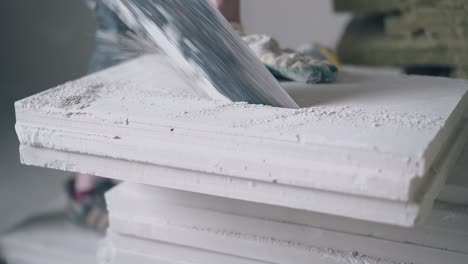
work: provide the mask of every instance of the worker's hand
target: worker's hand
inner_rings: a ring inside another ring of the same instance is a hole
[[[305,83],[318,83],[335,82],[338,70],[337,59],[333,60],[333,54],[326,49],[320,47],[310,48],[301,52],[288,49],[282,49],[277,41],[269,36],[261,35],[250,35],[243,38],[244,40],[267,68],[278,78]]]

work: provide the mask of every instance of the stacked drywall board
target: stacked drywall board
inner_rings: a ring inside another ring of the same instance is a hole
[[[21,146],[21,159],[25,164],[85,173],[118,179],[137,184],[123,184],[108,195],[111,227],[99,259],[113,263],[213,263],[389,263],[441,260],[457,263],[465,261],[463,224],[445,228],[432,207],[468,138],[463,120],[468,104],[466,81],[441,78],[405,76],[392,72],[353,68],[344,68],[337,84],[319,85],[283,84],[288,92],[303,108],[299,110],[285,109],[239,103],[225,103],[200,99],[191,92],[191,87],[170,65],[163,55],[146,56],[25,99],[16,103],[17,131]],[[464,219],[463,206],[449,215],[454,200],[448,195],[449,204],[437,203],[444,216],[453,216],[457,223]],[[420,225],[426,218],[435,225],[426,236],[425,229],[405,229]]]
[[[341,59],[346,63],[373,65],[396,65],[406,67],[408,72],[433,75],[441,75],[468,78],[467,64],[468,52],[467,46],[468,40],[468,5],[466,1],[454,0],[441,1],[437,0],[411,0],[395,1],[381,0],[377,1],[347,0],[335,0],[335,9],[339,12],[353,12],[355,17],[346,30],[338,48]]]
[[[468,259],[468,216],[466,204],[456,204],[438,201],[430,215],[426,224],[410,229],[347,219],[285,208],[156,187],[139,184],[124,183],[108,193],[107,198],[110,214],[111,225],[109,229],[107,239],[101,248],[100,259],[102,263],[129,263],[133,262],[148,263],[165,260],[163,263],[178,263],[185,260],[189,263],[356,263],[465,263]]]

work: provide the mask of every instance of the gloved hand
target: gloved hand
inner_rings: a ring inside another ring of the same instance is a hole
[[[282,49],[277,41],[271,37],[264,35],[251,35],[243,37],[243,39],[267,68],[279,79],[283,79],[310,84],[317,83],[329,83],[335,81],[338,73],[338,62],[330,51],[322,47],[314,47],[310,46],[302,51],[297,51],[290,49]]]

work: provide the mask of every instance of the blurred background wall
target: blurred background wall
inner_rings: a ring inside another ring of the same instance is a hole
[[[59,172],[43,169],[23,166],[19,164],[18,145],[14,128],[15,121],[13,103],[17,100],[46,89],[68,80],[76,78],[86,73],[88,58],[92,49],[92,38],[94,27],[94,19],[80,0],[13,0],[11,1],[0,1],[0,213],[0,233],[15,224],[33,215],[47,211],[52,211],[64,206],[65,199],[63,189],[65,174]]]
[[[2,37],[0,53],[2,58],[0,62],[1,80],[5,83],[9,84],[2,89],[2,93],[6,92],[10,99],[24,96],[79,76],[86,73],[87,61],[92,48],[92,36],[94,28],[94,19],[81,0],[15,0],[13,1],[0,1],[0,13]]]
[[[17,100],[86,74],[88,61],[93,46],[92,42],[95,24],[94,18],[85,5],[83,0],[0,0],[0,216],[0,232],[15,223],[45,209],[50,210],[63,204],[64,196],[62,187],[66,174],[43,169],[26,167],[19,164],[18,145],[14,129],[14,117],[13,102]],[[331,0],[244,0],[242,10],[245,27],[248,33],[264,33],[277,37],[281,43],[293,47],[308,42],[317,42],[329,45],[333,45],[340,34],[347,17],[332,14]]]
[[[278,38],[282,44],[291,47],[296,47],[299,45],[310,42],[316,42],[327,45],[332,46],[337,42],[349,18],[348,15],[338,15],[333,13],[332,0],[243,0],[242,5],[242,14],[245,28],[248,33],[264,33]]]

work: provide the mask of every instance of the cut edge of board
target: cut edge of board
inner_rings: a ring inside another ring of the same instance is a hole
[[[303,210],[319,212],[363,220],[373,221],[403,226],[413,226],[418,223],[421,213],[421,208],[429,208],[431,203],[422,207],[418,204],[382,200],[331,192],[280,185],[218,175],[195,172],[167,167],[163,167],[108,158],[21,145],[20,148],[22,164],[73,172],[78,172],[132,182],[213,195],[253,202],[270,204]],[[388,208],[379,217],[369,216],[369,212],[373,213],[381,211],[383,207]],[[337,205],[332,209],[324,204],[331,203]],[[279,196],[273,196],[269,193],[279,193]],[[328,202],[316,203],[312,202],[318,200]],[[157,178],[153,175],[164,175]],[[172,177],[164,177],[168,174]],[[132,168],[130,172],[128,168]]]
[[[309,189],[316,189],[315,185],[311,180],[321,175],[320,171],[311,170],[305,175],[288,174],[288,177],[279,175],[274,176],[268,172],[274,170],[284,170],[288,168],[300,172],[297,166],[306,166],[303,162],[284,165],[284,162],[267,163],[259,161],[249,164],[250,174],[239,177],[236,171],[241,169],[234,170],[233,163],[236,159],[227,152],[223,154],[226,161],[223,172],[219,172],[208,168],[209,160],[198,157],[203,165],[197,165],[191,160],[183,166],[171,163],[166,160],[165,156],[169,155],[181,157],[181,153],[177,152],[177,149],[173,149],[176,139],[171,139],[171,142],[163,142],[164,146],[159,149],[149,148],[142,145],[134,146],[134,139],[129,139],[128,128],[121,131],[116,127],[103,128],[92,125],[85,130],[76,131],[68,129],[61,129],[56,125],[45,123],[30,123],[23,121],[17,121],[16,128],[21,145],[67,152],[106,157],[117,160],[126,160],[130,162],[145,163],[163,167],[177,167],[183,170],[187,170],[233,178],[244,179],[256,182],[280,184]],[[394,180],[390,177],[369,178],[369,170],[365,168],[356,169],[354,175],[347,175],[345,166],[339,169],[340,173],[332,173],[329,180],[348,182],[355,174],[364,180],[368,178],[368,191],[364,192],[354,188],[333,187],[327,182],[321,189],[328,192],[345,193],[351,195],[392,200],[399,202],[409,202],[421,199],[427,185],[430,185],[433,177],[434,169],[445,155],[443,146],[442,150],[434,159],[433,167],[428,169],[428,173],[422,177],[415,176],[402,182]],[[261,144],[264,148],[265,159],[278,158],[279,152],[272,153],[272,149],[267,153],[269,141],[265,141]],[[460,129],[461,124],[452,128],[453,132],[447,140],[454,146],[453,141]],[[122,153],[140,153],[127,158],[122,157]],[[134,138],[143,138],[146,134],[137,134]],[[138,159],[145,153],[146,160]],[[398,170],[385,172],[399,174]],[[396,160],[405,160],[400,157],[392,157]],[[103,152],[104,148],[111,151],[109,153]],[[291,146],[289,151],[298,147]],[[92,133],[93,128],[99,130]],[[383,162],[383,158],[379,158],[379,162]],[[380,186],[386,186],[386,188],[377,188]],[[330,155],[334,151],[329,149]],[[62,122],[60,119],[53,122]],[[257,143],[254,147],[260,147]],[[321,164],[322,168],[327,164]],[[121,135],[114,137],[110,135]],[[220,149],[215,149],[219,153]],[[188,153],[183,155],[193,155]],[[312,167],[309,163],[307,167]]]
[[[213,264],[217,263],[230,264],[268,264],[267,262],[259,261],[252,259],[237,256],[230,254],[225,254],[211,250],[203,249],[175,244],[162,241],[150,240],[115,233],[109,230],[104,241],[99,248],[98,260],[104,264],[112,263],[119,264],[141,263],[148,264],[160,263],[169,264],[177,264],[186,263],[189,259],[191,264]]]
[[[400,202],[339,193],[316,190],[273,183],[269,183],[178,169],[109,158],[28,146],[20,145],[21,160],[24,164],[68,171],[74,171],[134,182],[200,193],[281,206],[304,210],[312,211],[364,220],[410,227],[415,225],[426,217],[432,206],[433,202],[443,186],[449,170],[463,148],[464,144],[458,141],[466,141],[468,128],[464,130],[453,145],[448,147],[449,151],[441,165],[432,171],[442,174],[431,176],[431,183],[422,194],[419,202]],[[322,201],[320,204],[312,201]],[[331,207],[325,205],[335,204]],[[270,195],[275,193],[280,195]]]
[[[318,145],[304,145],[299,142],[291,142],[274,139],[263,139],[259,142],[257,137],[246,136],[233,140],[232,136],[222,132],[217,133],[186,129],[175,124],[168,123],[164,126],[150,129],[143,125],[131,131],[128,127],[123,127],[80,121],[78,126],[68,119],[46,117],[32,113],[17,111],[16,129],[20,144],[69,152],[84,153],[95,156],[106,156],[110,158],[155,164],[159,166],[172,167],[228,176],[267,182],[277,181],[283,184],[308,188],[316,188],[316,182],[321,179],[321,188],[333,192],[345,192],[355,195],[362,195],[360,182],[370,179],[366,196],[401,201],[413,200],[415,192],[426,179],[427,165],[436,158],[432,155],[429,162],[424,155],[416,156],[403,155],[399,153],[377,153],[372,150],[366,150]],[[338,164],[327,161],[316,160],[319,151],[329,156],[337,156],[340,160],[347,159],[352,151],[360,154],[352,161],[361,165],[357,168],[346,164]],[[233,149],[241,150],[247,153],[254,152],[257,159],[247,162],[229,152]],[[206,159],[199,155],[197,148],[209,149],[219,155],[215,157],[208,155]],[[326,173],[330,177],[323,177],[323,167],[334,168]],[[343,182],[348,187],[336,186],[335,182]],[[297,159],[298,153],[308,157],[308,159]],[[180,157],[178,162],[167,158],[174,156]],[[172,134],[170,138],[161,140],[168,132]],[[112,149],[112,153],[103,152],[102,149]],[[154,143],[161,148],[147,147]],[[189,139],[192,148],[186,148]],[[214,146],[210,146],[209,142],[218,142]],[[182,154],[186,161],[181,165]],[[249,168],[247,172],[239,163]],[[218,163],[224,169],[219,172]],[[142,143],[140,138],[146,138],[146,142]],[[216,163],[212,160],[216,158],[221,159]],[[455,133],[451,127],[451,138]],[[386,186],[386,188],[372,188],[378,186]],[[168,130],[178,130],[177,134]],[[258,158],[259,154],[263,159]]]

